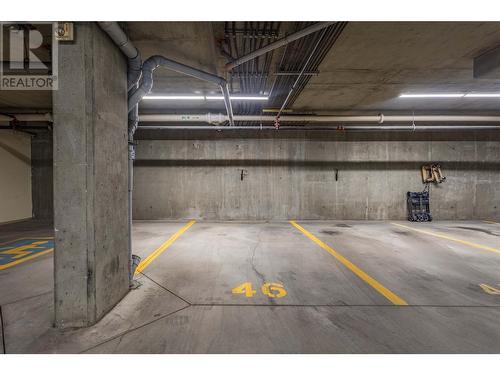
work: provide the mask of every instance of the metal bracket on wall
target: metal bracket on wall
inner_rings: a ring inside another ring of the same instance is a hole
[[[243,181],[244,177],[248,175],[248,171],[243,169],[242,168],[240,176],[240,180]]]

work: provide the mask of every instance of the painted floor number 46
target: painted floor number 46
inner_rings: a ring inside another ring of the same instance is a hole
[[[264,283],[261,288],[262,293],[267,296],[273,298],[279,298],[283,297],[287,295],[287,293],[282,284],[276,283]],[[257,292],[252,288],[252,284],[250,282],[246,282],[232,289],[232,294],[245,294],[245,296],[249,298],[254,296]]]

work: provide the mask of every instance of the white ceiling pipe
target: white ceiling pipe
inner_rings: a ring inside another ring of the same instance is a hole
[[[180,122],[201,123],[218,124],[222,123],[227,120],[227,116],[222,114],[207,113],[205,114],[178,114],[144,115],[139,115],[139,122]]]
[[[324,131],[329,130],[338,132],[347,131],[435,131],[439,131],[448,130],[452,131],[465,130],[500,130],[500,125],[479,125],[474,125],[389,125],[345,125],[340,128],[332,126],[283,126],[279,128],[280,131],[285,130],[300,130],[304,131],[319,130]],[[225,126],[203,125],[141,125],[138,129],[147,130],[222,130],[220,131],[233,130],[276,131],[275,127],[269,125],[261,126]]]
[[[398,123],[429,122],[449,122],[476,123],[496,122],[500,123],[500,116],[482,116],[476,115],[472,116],[464,115],[460,116],[456,115],[385,115],[384,114],[372,116],[332,116],[328,115],[284,116],[280,117],[280,123],[291,122],[330,123],[379,123],[377,124],[400,122]],[[139,116],[141,122],[191,122],[195,123],[200,122],[205,123],[216,124],[221,123],[227,120],[227,116],[221,114],[208,113],[204,114],[179,114],[175,115],[167,114],[143,114]],[[275,122],[275,116],[243,115],[234,115],[234,121],[261,122]]]
[[[5,122],[10,122],[15,120],[23,122],[51,122],[53,121],[51,113],[31,114],[25,113],[27,114],[7,114],[9,115],[0,114],[0,121]]]

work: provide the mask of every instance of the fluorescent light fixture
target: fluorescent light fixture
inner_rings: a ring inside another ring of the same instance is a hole
[[[485,98],[489,98],[500,97],[500,93],[469,93],[464,96],[466,97],[470,97]]]
[[[423,93],[425,94],[402,94],[398,97],[403,98],[500,98],[500,93],[427,93],[429,94]]]
[[[240,101],[238,100],[245,101],[253,101],[268,100],[268,96],[230,96],[231,100]],[[206,96],[207,101],[208,100],[222,100],[225,98],[222,96]]]
[[[203,96],[193,96],[173,95],[148,95],[143,97],[143,99],[152,100],[203,100],[206,98]]]
[[[224,96],[204,96],[174,95],[146,95],[143,99],[152,100],[224,100]],[[237,96],[231,96],[231,100],[240,101],[264,101],[268,100],[268,96],[241,96],[235,95]]]
[[[429,93],[430,94],[402,94],[398,97],[403,98],[457,98],[464,97],[464,93],[437,93],[433,94]]]

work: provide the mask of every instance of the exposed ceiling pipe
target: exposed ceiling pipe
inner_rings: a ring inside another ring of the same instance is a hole
[[[342,116],[328,115],[291,115],[281,117],[281,122],[302,123],[378,123],[376,124],[391,123],[417,122],[424,123],[430,122],[467,123],[487,123],[496,122],[500,123],[500,116],[475,115],[388,115],[379,114],[379,115]],[[181,122],[219,124],[228,120],[227,115],[220,113],[206,113],[204,114],[141,114],[139,118],[141,122]],[[53,122],[52,113],[30,113],[0,114],[0,122],[10,122],[15,120],[21,122]],[[234,121],[263,122],[274,122],[275,117],[266,115],[262,116],[258,115],[238,115],[234,116]]]
[[[161,66],[177,72],[185,74],[199,79],[217,84],[221,89],[226,107],[227,117],[231,126],[234,124],[232,108],[227,81],[223,78],[218,76],[177,62],[166,58],[165,57],[156,55],[149,58],[144,62],[142,69],[143,80],[138,89],[133,92],[128,101],[129,111],[131,111],[142,99],[145,95],[149,94],[153,86],[153,73],[155,69]]]
[[[244,63],[269,52],[315,32],[325,28],[335,23],[336,22],[318,22],[299,31],[295,33],[289,35],[254,51],[231,62],[225,65],[227,71],[231,70],[236,67]]]
[[[141,57],[139,52],[120,27],[117,22],[98,22],[99,26],[103,29],[128,59],[128,75],[127,73],[128,87],[129,92],[137,83],[141,76]]]
[[[49,130],[53,128],[49,125],[16,125],[0,125],[0,129],[5,130],[13,129],[22,130]]]
[[[9,122],[13,121],[26,122],[53,122],[52,115],[49,113],[32,114],[26,113],[22,113],[20,114],[0,114],[0,122]]]
[[[471,130],[475,131],[480,130],[500,130],[500,125],[345,125],[341,126],[281,126],[278,131],[284,130],[293,131],[335,131],[339,132],[348,131],[456,131]],[[237,126],[229,127],[225,126],[197,125],[141,125],[138,129],[147,130],[214,130],[218,131],[233,130],[243,130],[264,131],[266,130],[277,131],[274,126]]]
[[[344,116],[326,115],[304,115],[282,116],[279,122],[308,123],[322,123],[326,124],[331,123],[375,123],[379,124],[388,123],[410,123],[410,127],[414,123],[418,122],[449,123],[489,123],[494,122],[500,124],[500,116],[461,115],[388,115],[379,114],[379,115]],[[139,117],[140,122],[182,122],[218,124],[228,120],[225,115],[218,113],[207,113],[205,114],[141,114]],[[275,116],[263,115],[234,115],[234,121],[241,121],[267,123],[275,121]]]
[[[300,75],[307,76],[317,76],[319,75],[319,71],[315,70],[317,71],[294,72],[276,72],[271,75],[278,76],[296,76]]]
[[[278,112],[276,115],[276,120],[278,121],[282,112],[285,108],[290,98],[290,97],[296,88],[297,85],[305,71],[310,61],[319,45],[322,40],[326,30],[323,30],[323,31],[320,37],[311,52],[308,58],[302,68],[299,75],[297,77],[289,91]]]
[[[141,99],[150,92],[153,86],[153,72],[157,67],[162,66],[181,73],[206,81],[215,83],[220,86],[224,99],[230,125],[234,125],[233,118],[233,113],[227,81],[223,78],[183,64],[174,61],[158,55],[151,57],[144,62],[141,68],[141,60],[140,53],[120,27],[117,22],[98,22],[99,26],[107,33],[128,59],[128,86],[129,90],[135,88],[129,97],[128,101],[129,121],[129,132],[132,137],[138,122],[135,113],[137,110],[137,106]],[[136,88],[142,73],[143,82]]]

